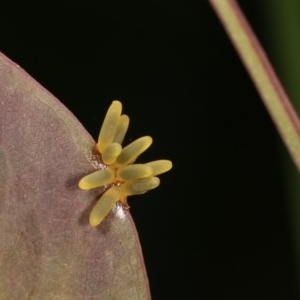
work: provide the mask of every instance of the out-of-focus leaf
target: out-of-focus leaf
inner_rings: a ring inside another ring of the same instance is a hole
[[[68,110],[25,72],[4,56],[0,54],[0,275],[0,299],[16,300],[27,299],[150,299],[148,283],[136,230],[129,214],[124,218],[119,218],[113,213],[97,228],[89,227],[88,218],[91,207],[102,191],[83,191],[78,188],[78,180],[84,175],[94,170],[90,154],[95,143],[82,126]]]

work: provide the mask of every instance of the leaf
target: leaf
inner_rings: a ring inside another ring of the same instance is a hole
[[[150,299],[150,294],[140,246],[134,225],[129,213],[123,218],[118,217],[113,213],[97,228],[89,227],[88,218],[92,206],[99,197],[101,190],[83,191],[78,188],[78,182],[80,178],[94,170],[92,152],[95,142],[76,119],[64,106],[20,68],[4,56],[0,54],[0,223],[0,299]]]

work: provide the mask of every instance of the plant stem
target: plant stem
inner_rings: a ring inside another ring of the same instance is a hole
[[[292,106],[290,101],[259,42],[240,8],[236,0],[209,0],[212,6],[219,17],[228,35],[236,49],[239,55],[250,75],[259,93],[289,152],[300,173],[300,122]]]
[[[265,29],[268,34],[267,39],[271,44],[272,56],[279,74],[282,79],[287,90],[292,99],[297,111],[300,112],[300,89],[299,85],[300,71],[300,41],[299,30],[300,26],[299,11],[299,0],[285,1],[269,1],[262,2],[262,14],[264,15]],[[290,219],[294,242],[295,264],[298,269],[298,282],[300,282],[300,200],[300,185],[298,172],[290,162],[286,155],[283,155],[284,179],[285,193],[289,201],[288,205],[289,209]]]

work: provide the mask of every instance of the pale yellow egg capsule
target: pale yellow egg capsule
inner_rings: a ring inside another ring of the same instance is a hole
[[[104,163],[104,164],[109,165],[113,164],[122,151],[122,147],[120,144],[116,143],[111,143],[113,144],[109,144],[104,150],[102,154],[102,159]]]
[[[89,222],[92,227],[95,227],[100,224],[113,208],[117,202],[118,202],[121,195],[121,194],[117,187],[112,187],[105,192],[94,206],[92,209],[91,214],[90,212]]]
[[[141,179],[135,181],[129,182],[127,182],[121,186],[120,185],[120,190],[127,196],[133,195],[142,194],[146,192],[159,186],[160,182],[160,179],[157,177],[151,177],[147,178]]]
[[[119,168],[127,165],[130,164],[135,161],[138,156],[146,150],[147,150],[152,143],[152,138],[149,136],[145,136],[136,140],[124,148],[123,149],[113,166]]]
[[[104,149],[112,142],[115,136],[116,130],[118,126],[120,119],[122,110],[122,106],[121,102],[117,101],[113,101],[110,107],[109,108],[104,120],[100,131],[98,140],[97,147],[100,153],[103,153]]]
[[[122,143],[123,141],[126,133],[128,129],[129,123],[129,117],[126,115],[121,115],[115,134],[113,141],[115,143],[123,144]]]
[[[148,166],[152,168],[153,172],[153,176],[155,176],[164,173],[168,171],[172,168],[172,162],[169,160],[157,160],[145,164],[145,166]]]
[[[103,186],[112,182],[114,181],[115,175],[113,171],[109,169],[105,169],[103,170],[98,170],[82,178],[79,182],[79,187],[83,190],[87,190]]]
[[[153,170],[151,167],[144,164],[135,164],[127,166],[126,167],[118,169],[117,174],[117,179],[121,181],[130,181],[145,178],[152,176],[153,172]]]

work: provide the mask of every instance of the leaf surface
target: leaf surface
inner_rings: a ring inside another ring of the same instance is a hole
[[[0,233],[0,299],[150,299],[148,283],[139,242],[133,222],[129,213],[122,219],[112,212],[98,228],[89,227],[88,220],[91,207],[98,198],[102,191],[98,189],[91,191],[83,191],[78,188],[78,182],[81,177],[95,170],[92,158],[92,152],[95,142],[78,121],[60,102],[19,67],[4,56],[0,54]]]

